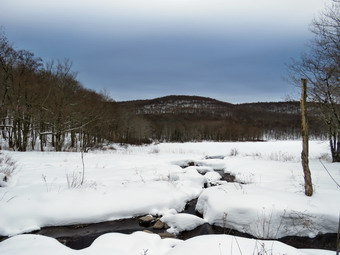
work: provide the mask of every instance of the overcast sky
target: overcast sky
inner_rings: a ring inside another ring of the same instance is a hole
[[[330,0],[0,0],[0,26],[4,27],[6,35],[16,48],[29,50],[45,60],[70,58],[73,63],[73,69],[78,72],[78,78],[84,86],[98,91],[106,89],[112,98],[118,101],[151,98],[168,95],[180,94],[206,96],[233,103],[283,100],[288,95],[294,94],[293,86],[283,79],[287,73],[286,66],[292,58],[298,58],[303,51],[312,35],[308,30],[310,22],[324,7]]]

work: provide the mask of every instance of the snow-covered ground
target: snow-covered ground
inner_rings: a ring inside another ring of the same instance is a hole
[[[83,185],[80,185],[82,174],[82,162],[80,153],[32,152],[3,152],[17,162],[17,168],[4,187],[0,188],[0,235],[13,237],[0,243],[0,254],[52,254],[51,249],[57,254],[71,254],[75,252],[52,239],[40,236],[19,234],[39,229],[45,226],[67,225],[81,223],[92,223],[144,215],[162,215],[171,227],[169,231],[175,233],[179,231],[188,230],[206,222],[248,233],[260,238],[277,238],[289,235],[314,236],[320,233],[336,233],[340,207],[340,190],[330,177],[319,160],[320,157],[325,166],[338,183],[340,182],[340,163],[329,163],[329,153],[328,142],[314,141],[310,143],[310,164],[315,192],[312,197],[305,197],[303,190],[303,174],[300,161],[301,145],[300,141],[273,141],[263,142],[215,143],[211,142],[193,143],[170,143],[154,145],[121,147],[117,145],[115,150],[89,152],[84,154],[85,178]],[[185,241],[173,240],[162,240],[156,235],[139,232],[131,235],[115,234],[107,234],[100,237],[88,248],[76,253],[84,254],[250,254],[261,249],[273,252],[267,254],[328,254],[323,251],[294,249],[278,242],[268,241],[264,242],[225,235],[202,236]],[[203,214],[203,219],[179,213],[184,209],[186,202],[199,196],[196,209]],[[234,174],[238,183],[228,183],[218,180],[219,175],[212,171],[219,169]],[[204,189],[207,180],[221,185]],[[185,168],[180,167],[188,164],[193,165]]]
[[[185,241],[170,238],[166,239],[161,239],[157,234],[150,234],[143,232],[136,232],[130,235],[114,233],[106,234],[101,236],[94,241],[90,247],[80,250],[73,250],[63,245],[56,240],[51,238],[37,235],[21,235],[13,237],[0,243],[0,253],[3,255],[47,255],[45,254],[54,255],[99,255],[174,255],[188,255],[192,254],[197,255],[242,255],[246,254],[273,255],[333,255],[335,251],[301,249],[299,250],[292,247],[276,241],[262,241],[227,235],[209,235],[196,237]]]

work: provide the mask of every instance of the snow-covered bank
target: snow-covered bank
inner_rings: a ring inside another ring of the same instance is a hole
[[[272,239],[277,239],[286,236],[307,236],[312,238],[319,234],[330,233],[337,233],[339,205],[339,194],[333,193],[321,193],[316,194],[311,198],[306,198],[303,193],[290,193],[286,191],[278,191],[274,189],[264,188],[255,184],[242,185],[233,183],[229,183],[217,187],[213,187],[204,191],[199,198],[196,208],[202,214],[207,222],[218,225],[225,228],[235,229],[241,232],[247,233],[259,238]]]
[[[8,187],[0,189],[1,206],[0,217],[0,235],[13,235],[36,230],[44,226],[51,226],[99,222],[132,217],[147,214],[164,214],[171,210],[182,211],[187,201],[197,197],[200,193],[205,182],[205,178],[193,169],[183,169],[176,165],[172,165],[149,154],[137,155],[114,153],[116,154],[86,154],[85,184],[77,188],[68,187],[72,181],[79,182],[81,174],[79,153],[44,153],[30,152],[28,153],[11,153],[12,157],[16,159],[21,168]]]
[[[310,166],[316,194],[309,198],[303,195],[303,175],[300,162],[301,143],[297,141],[274,141],[265,142],[215,143],[211,142],[195,143],[172,143],[144,146],[135,146],[121,147],[115,144],[116,150],[88,152],[84,155],[85,171],[85,183],[79,186],[82,172],[82,163],[80,153],[28,152],[3,152],[15,160],[18,167],[4,187],[0,188],[0,235],[9,236],[31,231],[46,226],[64,225],[99,222],[148,214],[161,215],[173,225],[171,231],[176,232],[205,222],[231,228],[260,237],[269,238],[276,238],[288,235],[313,236],[319,233],[336,232],[338,216],[340,209],[340,190],[327,174],[319,160],[320,157],[329,171],[336,180],[340,183],[340,164],[327,162],[329,155],[328,142],[315,141],[310,144]],[[203,215],[204,220],[188,219],[176,214],[184,209],[186,202],[199,196],[197,208]],[[229,172],[236,176],[236,180],[245,184],[217,181],[219,175],[212,171],[217,169]],[[218,182],[221,186],[203,188],[206,181]],[[190,166],[182,169],[185,164]]]
[[[104,255],[108,254],[123,255],[185,255],[189,254],[202,255],[222,255],[262,254],[279,255],[285,254],[290,255],[321,255],[334,254],[334,252],[323,250],[299,250],[292,247],[276,241],[262,241],[227,235],[209,235],[196,237],[185,241],[170,238],[166,239],[161,239],[157,234],[150,234],[143,232],[135,232],[134,234],[128,235],[114,233],[110,234],[106,234],[96,239],[90,247],[80,250],[73,250],[64,246],[54,239],[37,235],[19,235],[6,240],[0,243],[0,254],[5,255],[43,255],[47,254],[52,255],[71,255],[75,254],[80,255],[86,255],[97,254]]]

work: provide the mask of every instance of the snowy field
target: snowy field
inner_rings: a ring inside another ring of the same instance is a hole
[[[0,235],[12,237],[0,243],[0,254],[134,254],[138,255],[217,254],[328,254],[328,251],[306,250],[299,250],[276,241],[262,241],[226,235],[216,235],[200,236],[184,241],[173,239],[161,239],[158,235],[139,232],[129,235],[114,233],[102,235],[88,248],[78,251],[68,248],[51,238],[35,235],[20,235],[48,226],[94,223],[151,214],[162,216],[162,220],[170,225],[169,232],[176,233],[185,230],[190,230],[206,222],[228,228],[232,228],[259,238],[274,239],[290,235],[314,237],[322,233],[336,233],[340,208],[340,190],[320,162],[320,158],[335,180],[340,183],[340,163],[330,163],[328,142],[314,141],[310,143],[310,166],[315,192],[312,197],[305,197],[303,186],[303,174],[300,161],[301,141],[254,142],[222,143],[205,142],[199,143],[169,143],[154,145],[125,147],[114,145],[115,150],[95,151],[84,154],[85,177],[84,183],[80,185],[83,167],[80,153],[52,152],[1,152],[16,161],[17,168],[0,189]],[[196,209],[203,215],[203,219],[194,216],[181,213],[187,202],[198,197]],[[213,170],[222,170],[236,176],[236,183],[228,183],[220,180],[220,175]],[[206,183],[212,187],[203,188]]]

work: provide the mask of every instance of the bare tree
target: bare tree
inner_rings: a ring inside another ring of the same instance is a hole
[[[314,20],[311,26],[311,30],[316,37],[311,42],[309,48],[309,52],[302,56],[300,61],[296,61],[289,66],[292,73],[292,79],[299,83],[302,76],[308,79],[310,86],[308,93],[310,100],[319,103],[320,113],[328,128],[328,132],[333,162],[340,162],[340,80],[339,76],[340,72],[340,0],[333,0],[331,5],[324,10],[319,17]]]

